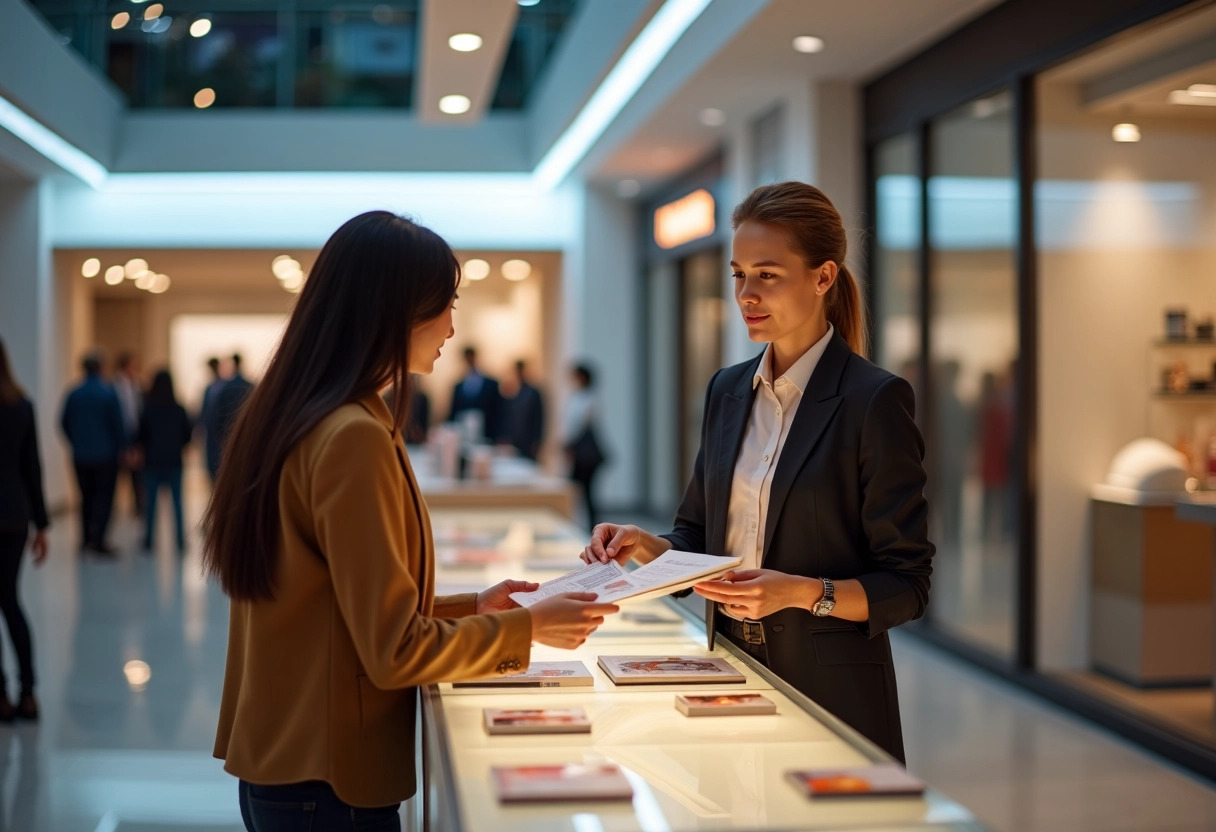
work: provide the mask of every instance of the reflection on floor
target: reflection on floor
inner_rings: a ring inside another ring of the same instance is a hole
[[[0,829],[16,832],[157,832],[241,830],[234,781],[210,755],[223,672],[227,617],[224,596],[200,578],[194,538],[184,561],[171,552],[169,527],[161,527],[162,550],[152,557],[132,551],[140,530],[128,516],[121,515],[111,538],[124,552],[113,562],[78,556],[72,548],[77,535],[71,518],[58,518],[51,535],[51,557],[42,569],[23,572],[23,594],[34,633],[44,717],[38,725],[0,726]],[[1196,830],[1216,828],[1216,791],[1107,735],[952,660],[908,637],[896,643],[906,736],[912,768],[942,790],[967,805],[998,830]],[[187,485],[189,517],[199,517],[206,485],[193,471]],[[12,680],[12,654],[6,643],[3,654]]]
[[[1090,692],[1118,703],[1178,730],[1191,734],[1199,741],[1216,745],[1216,698],[1211,687],[1141,689],[1096,672],[1061,673],[1061,678]]]

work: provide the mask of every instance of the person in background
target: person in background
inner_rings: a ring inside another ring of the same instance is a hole
[[[241,367],[242,357],[237,352],[231,358],[233,373],[223,384],[215,396],[215,401],[206,428],[209,438],[213,436],[217,449],[214,469],[210,468],[211,462],[210,454],[208,461],[213,481],[217,477],[228,435],[243,404],[253,389],[253,385],[243,376]]]
[[[202,402],[197,425],[203,434],[205,463],[210,477],[213,483],[219,466],[220,448],[218,438],[208,427],[211,423],[212,415],[217,397],[225,382],[220,370],[220,361],[218,357],[213,356],[208,359],[207,365],[212,377],[203,393]]]
[[[143,549],[150,552],[154,548],[158,499],[161,487],[168,487],[171,495],[177,551],[184,552],[185,544],[182,498],[182,451],[190,441],[192,428],[187,412],[176,400],[171,375],[168,370],[162,369],[156,373],[151,387],[146,395],[137,435],[144,459],[146,490],[148,498]]]
[[[594,373],[587,364],[579,364],[574,367],[571,373],[574,390],[567,405],[563,441],[563,445],[569,465],[569,477],[580,486],[589,526],[595,526],[598,516],[594,494],[594,480],[599,469],[607,460],[597,425],[598,421],[598,404],[594,392]]]
[[[409,411],[410,373],[428,374],[453,331],[452,315],[460,274],[455,254],[436,233],[386,211],[358,215],[338,229],[322,248],[295,305],[276,353],[233,428],[204,522],[203,566],[231,598],[228,656],[214,753],[239,780],[240,806],[246,829],[400,830],[399,803],[414,794],[417,689],[425,685],[525,671],[533,642],[567,649],[578,645],[616,608],[582,593],[550,597],[525,610],[509,599],[510,592],[534,590],[538,584],[509,580],[476,594],[435,597],[435,540],[427,508],[402,438]],[[391,383],[397,392],[391,412],[380,394]]]
[[[460,415],[470,410],[481,413],[482,429],[482,438],[492,441],[498,438],[501,398],[498,381],[481,373],[477,365],[477,350],[471,346],[464,349],[463,356],[466,363],[466,374],[453,388],[448,418],[449,422],[461,422]]]
[[[581,558],[587,562],[648,562],[669,549],[742,557],[741,568],[693,588],[707,600],[706,624],[901,762],[904,754],[895,672],[887,631],[925,613],[935,547],[929,540],[923,441],[914,418],[914,393],[907,381],[867,362],[866,317],[859,284],[845,266],[847,239],[839,212],[821,190],[798,181],[758,187],[732,212],[735,298],[750,340],[767,345],[754,359],[717,371],[707,389],[700,451],[671,532],[659,536],[630,525],[597,525]]]
[[[526,362],[518,359],[514,365],[515,376],[513,380],[514,394],[503,398],[502,405],[502,430],[498,440],[514,447],[520,454],[534,461],[538,458],[544,435],[544,402],[542,393],[526,379]]]
[[[20,692],[15,708],[8,698],[7,685],[0,674],[0,722],[10,722],[16,717],[32,720],[38,719],[38,705],[34,695],[35,679],[30,631],[19,601],[19,571],[26,546],[29,541],[34,564],[39,565],[45,560],[48,550],[46,531],[49,525],[43,490],[34,409],[12,374],[3,341],[0,341],[0,606],[16,655],[19,672]],[[31,522],[36,531],[30,543],[29,530]]]
[[[430,402],[429,398],[419,385],[420,378],[419,374],[411,374],[411,401],[405,433],[406,444],[415,445],[426,443],[430,424]],[[382,393],[382,398],[389,409],[395,412],[395,386],[389,386]]]
[[[105,540],[112,512],[119,460],[126,446],[126,437],[119,400],[113,388],[102,379],[103,354],[93,350],[81,360],[85,379],[68,393],[61,411],[60,426],[72,449],[73,464],[80,493],[82,549],[106,556],[114,556],[114,551]]]
[[[127,473],[132,495],[133,510],[136,517],[143,517],[145,509],[145,497],[142,464],[139,447],[134,442],[142,409],[142,389],[136,357],[130,352],[125,351],[118,354],[115,365],[115,373],[112,383],[121,408],[127,448],[120,458],[120,470]]]

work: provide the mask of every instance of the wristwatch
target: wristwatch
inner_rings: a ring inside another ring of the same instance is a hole
[[[824,586],[824,591],[821,599],[814,604],[811,610],[812,614],[818,617],[825,617],[830,615],[835,608],[834,585],[830,579],[820,578]]]

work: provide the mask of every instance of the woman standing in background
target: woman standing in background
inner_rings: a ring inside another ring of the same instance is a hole
[[[30,632],[18,595],[19,570],[29,535],[31,521],[36,531],[30,546],[35,566],[46,559],[48,548],[46,530],[49,524],[44,497],[33,406],[13,377],[4,345],[0,340],[0,606],[17,658],[20,677],[20,694],[15,708],[8,698],[6,685],[0,675],[0,721],[8,722],[17,717],[33,720],[38,719],[38,707],[34,692],[35,680]]]
[[[144,398],[144,406],[139,422],[137,437],[143,455],[146,502],[144,550],[150,551],[154,548],[157,510],[160,487],[167,487],[170,491],[175,529],[177,552],[184,552],[185,540],[182,500],[182,452],[191,439],[192,426],[185,409],[176,401],[171,374],[163,368],[156,373],[151,387]]]

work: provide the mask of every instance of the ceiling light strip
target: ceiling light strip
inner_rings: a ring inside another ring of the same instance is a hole
[[[31,117],[4,97],[0,95],[0,125],[53,163],[62,168],[96,189],[105,182],[108,172],[102,164]]]
[[[554,188],[572,171],[611,122],[621,111],[679,39],[713,0],[667,0],[627,49],[576,117],[544,156],[534,171],[536,182],[543,188]]]

